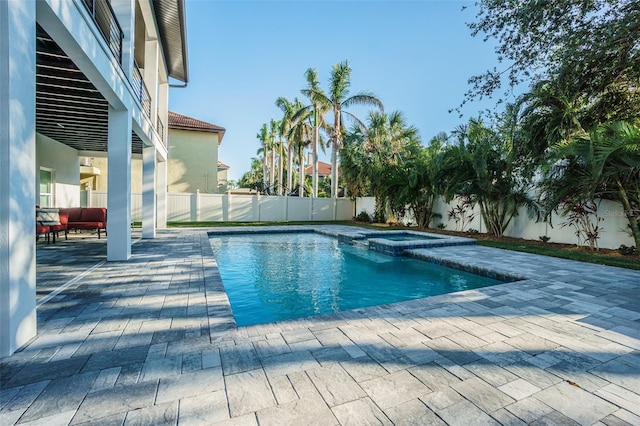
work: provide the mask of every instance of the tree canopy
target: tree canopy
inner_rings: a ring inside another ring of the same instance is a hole
[[[497,43],[495,50],[502,68],[496,67],[470,79],[471,89],[467,92],[464,102],[493,95],[503,87],[507,95],[510,90],[523,83],[536,84],[543,81],[553,82],[570,96],[583,98],[591,110],[595,124],[638,117],[640,101],[639,85],[640,79],[640,3],[636,0],[481,0],[475,4],[479,7],[475,22],[468,24],[474,36],[485,35],[485,40],[494,39]]]

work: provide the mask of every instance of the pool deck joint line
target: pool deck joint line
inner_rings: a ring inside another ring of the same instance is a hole
[[[215,229],[171,229],[159,231],[156,239],[143,239],[132,247],[132,258],[126,262],[111,262],[89,269],[106,258],[106,241],[87,234],[70,235],[70,240],[37,245],[37,296],[41,300],[65,283],[72,283],[38,307],[38,337],[12,356],[0,359],[0,424],[219,424],[223,425],[306,424],[451,424],[564,424],[640,424],[640,272],[472,245],[410,249],[407,254],[443,264],[452,263],[526,279],[494,286],[393,304],[283,322],[236,328],[207,234]],[[359,229],[341,225],[317,225],[311,229],[329,234],[359,234]],[[291,231],[308,230],[308,226],[280,227]],[[236,229],[245,232],[264,232],[264,228]]]

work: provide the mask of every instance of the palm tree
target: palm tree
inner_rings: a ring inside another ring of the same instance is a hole
[[[483,220],[489,233],[501,237],[513,218],[517,214],[519,206],[526,206],[531,214],[536,212],[537,205],[529,195],[531,187],[529,176],[522,174],[529,169],[520,167],[520,158],[512,148],[517,145],[509,135],[509,129],[493,129],[484,125],[483,121],[471,119],[467,125],[461,126],[453,133],[458,143],[445,149],[438,160],[440,163],[437,177],[446,200],[450,201],[459,195],[468,198],[472,205],[479,205]]]
[[[556,146],[553,152],[551,166],[547,169],[543,183],[543,193],[549,210],[554,209],[563,204],[570,206],[575,203],[590,202],[597,198],[609,199],[619,202],[623,207],[636,247],[640,247],[640,123],[616,122],[598,126],[587,134],[577,135]]]
[[[269,174],[269,161],[268,161],[271,144],[269,129],[266,123],[263,124],[259,132],[256,136],[259,141],[260,141],[261,145],[257,152],[257,155],[262,155],[263,175],[263,179],[266,184]]]
[[[390,165],[389,179],[383,183],[383,190],[387,195],[390,201],[390,208],[399,217],[401,217],[406,205],[411,209],[417,225],[423,228],[427,228],[434,217],[442,217],[439,213],[434,212],[435,199],[439,195],[436,177],[438,164],[437,159],[441,152],[443,146],[447,140],[446,134],[441,133],[432,138],[428,146],[423,148],[418,139],[411,139],[407,141],[401,161]]]
[[[321,104],[330,105],[333,115],[333,123],[330,129],[331,156],[332,174],[332,197],[336,198],[338,194],[338,181],[339,177],[338,166],[338,155],[342,147],[343,141],[343,116],[347,116],[360,125],[364,126],[362,122],[354,115],[344,110],[355,105],[371,105],[383,109],[383,104],[376,96],[369,92],[361,92],[349,97],[349,90],[351,83],[351,70],[346,59],[344,62],[334,65],[331,74],[329,84],[330,88],[328,96],[318,90],[315,94]]]
[[[253,157],[251,160],[251,168],[248,172],[244,173],[239,182],[240,187],[247,188],[255,186],[256,183],[264,181],[264,176],[263,174],[264,170],[263,165],[264,163],[261,159]],[[230,183],[228,188],[232,189]]]
[[[406,125],[403,113],[395,111],[390,114],[375,110],[369,112],[367,126],[354,125],[353,133],[362,146],[365,159],[363,163],[364,169],[363,171],[367,176],[371,190],[376,199],[376,213],[380,218],[384,213],[388,200],[392,198],[394,193],[385,191],[386,185],[393,176],[391,166],[402,165],[406,158],[414,154],[413,147],[419,145],[419,136],[416,127]],[[347,165],[354,166],[353,162],[347,161]],[[351,147],[350,152],[354,152]]]
[[[282,195],[283,187],[283,171],[285,154],[284,153],[284,145],[281,121],[270,120],[270,131],[273,137],[272,144],[272,180],[271,187],[274,193],[278,195]],[[276,161],[277,163],[277,174],[276,171]],[[277,177],[277,183],[275,182]]]
[[[269,140],[270,164],[269,183],[269,187],[272,192],[275,185],[275,167],[276,143],[276,137],[279,125],[275,120],[271,119],[269,125]]]
[[[293,188],[293,153],[295,142],[291,134],[294,123],[293,118],[296,112],[303,108],[302,102],[296,98],[292,101],[289,100],[283,97],[279,97],[274,104],[283,112],[283,116],[280,122],[280,133],[286,141],[287,149],[286,157],[287,159],[287,185],[286,187],[288,192]]]
[[[343,168],[343,182],[348,194],[352,197],[364,197],[372,195],[370,183],[369,168],[368,169],[369,159],[369,154],[364,147],[362,135],[357,128],[345,133],[343,150],[342,148],[340,155],[340,161]]]
[[[583,99],[571,93],[570,89],[564,86],[559,82],[545,80],[537,83],[533,86],[531,91],[520,97],[516,108],[522,108],[521,118],[523,131],[527,134],[527,138],[519,149],[523,155],[528,155],[536,160],[540,160],[550,147],[567,140],[575,135],[585,134],[585,128],[582,124],[587,122],[585,109],[587,104]]]
[[[327,97],[320,87],[317,70],[310,67],[305,73],[305,78],[307,82],[307,87],[300,92],[309,99],[311,103],[299,109],[294,116],[296,120],[302,116],[307,116],[312,112],[313,124],[312,155],[312,196],[317,198],[318,192],[318,155],[319,133],[319,128],[325,126],[323,114],[329,110],[329,105],[326,101]]]
[[[305,150],[312,142],[313,136],[313,126],[311,122],[311,118],[313,113],[311,109],[307,108],[304,108],[297,110],[292,119],[288,136],[293,142],[293,149],[297,155],[299,166],[299,188],[298,197],[304,197],[305,179]]]

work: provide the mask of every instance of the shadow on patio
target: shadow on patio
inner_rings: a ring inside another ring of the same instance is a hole
[[[384,423],[463,424],[479,421],[489,424],[543,424],[640,423],[640,355],[640,340],[633,334],[639,318],[637,299],[627,298],[632,289],[617,283],[587,304],[578,298],[576,278],[550,283],[531,280],[379,307],[236,329],[206,235],[202,230],[173,230],[159,232],[159,238],[134,243],[131,262],[105,263],[38,308],[39,335],[28,347],[1,361],[0,421],[7,424],[31,421],[77,424],[85,422],[193,423],[212,424],[221,421],[254,424],[340,424],[378,422]],[[86,238],[49,246],[38,245],[38,292],[44,294],[72,270],[79,274],[105,259],[105,240]]]

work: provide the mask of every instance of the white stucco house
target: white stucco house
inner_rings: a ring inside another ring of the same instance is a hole
[[[87,157],[102,156],[108,158],[108,224],[107,261],[127,261],[131,254],[131,155],[141,155],[143,160],[141,178],[143,190],[143,238],[155,238],[156,227],[166,227],[167,135],[168,94],[170,85],[185,86],[188,81],[187,50],[184,0],[0,0],[0,356],[10,355],[36,335],[36,255],[34,205],[80,206],[80,176],[92,173],[80,159]]]

